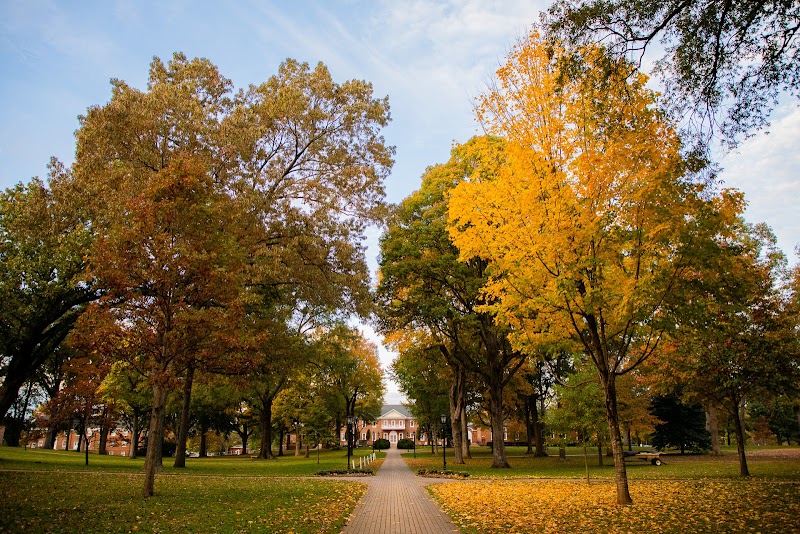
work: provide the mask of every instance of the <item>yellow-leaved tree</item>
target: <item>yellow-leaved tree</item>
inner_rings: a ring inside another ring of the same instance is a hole
[[[573,338],[595,365],[600,378],[614,456],[618,504],[631,503],[624,463],[617,405],[617,379],[652,355],[670,325],[671,299],[698,254],[703,235],[721,231],[727,217],[741,208],[735,195],[714,196],[695,179],[680,153],[680,139],[656,107],[656,94],[645,87],[646,78],[625,61],[613,59],[600,46],[568,51],[531,34],[516,45],[475,108],[487,132],[508,139],[506,162],[495,175],[475,174],[454,188],[449,205],[450,235],[464,258],[483,257],[492,261],[494,274],[484,288],[491,311],[511,329],[510,339],[515,348],[533,355],[540,343]]]

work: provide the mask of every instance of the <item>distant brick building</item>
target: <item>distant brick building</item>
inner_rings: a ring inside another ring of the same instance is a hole
[[[422,446],[430,444],[429,437],[425,432],[421,430],[415,418],[404,405],[396,404],[392,405],[383,405],[380,417],[375,421],[357,421],[355,441],[358,446],[371,446],[376,439],[387,439],[392,447],[396,447],[398,440],[409,439]],[[490,429],[476,428],[469,424],[468,431],[468,437],[473,444],[484,445],[492,440]],[[347,446],[346,429],[344,428],[340,430],[340,445]],[[506,435],[503,440],[507,440]]]
[[[106,444],[106,452],[108,455],[121,456],[130,456],[132,451],[133,444],[130,433],[128,431],[117,429],[113,429],[109,431]],[[58,432],[53,449],[56,450],[70,450],[77,451],[80,442],[81,446],[81,450],[85,450],[85,442],[79,439],[78,433],[74,430]],[[88,435],[90,452],[97,452],[99,448],[100,434],[99,429],[89,429]],[[44,448],[45,437],[41,437],[30,444],[31,448]]]

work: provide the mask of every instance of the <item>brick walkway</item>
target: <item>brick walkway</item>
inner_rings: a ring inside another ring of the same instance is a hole
[[[430,497],[424,487],[439,480],[417,478],[402,459],[399,449],[388,449],[386,458],[375,476],[365,480],[369,485],[368,490],[355,509],[343,530],[342,534],[449,534],[459,531],[449,518]]]

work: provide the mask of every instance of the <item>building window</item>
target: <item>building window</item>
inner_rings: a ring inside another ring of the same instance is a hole
[[[401,441],[404,437],[403,433],[399,433],[399,438]]]
[[[112,455],[112,456],[114,455],[114,451],[108,451],[108,455]]]
[[[126,456],[126,452],[124,451],[123,450],[120,454],[120,456],[124,456],[122,457]]]
[[[410,422],[410,427],[414,428],[413,427],[415,426],[415,422],[416,421],[412,420]]]
[[[410,434],[410,438],[412,441],[415,440],[416,435],[415,432],[413,432]]]
[[[342,436],[341,440],[343,441],[346,441],[347,440],[346,436],[346,432],[344,432],[343,431]]]
[[[362,433],[361,435],[361,439],[364,440],[366,440],[366,433]]]
[[[392,420],[391,423],[391,427],[396,427],[396,420]]]
[[[383,435],[383,439],[388,439],[388,433],[384,433]]]

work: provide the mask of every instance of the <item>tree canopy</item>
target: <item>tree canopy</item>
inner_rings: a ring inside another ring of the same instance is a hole
[[[664,81],[666,103],[676,117],[689,117],[695,133],[702,132],[705,140],[718,129],[730,145],[739,138],[769,125],[769,115],[783,92],[800,97],[800,3],[782,0],[754,1],[740,0],[715,1],[661,0],[641,2],[622,0],[559,0],[547,11],[546,25],[558,37],[573,43],[602,42],[619,57],[641,59],[646,51],[662,48],[663,52],[655,64],[655,72]]]
[[[519,42],[476,107],[479,117],[489,132],[508,138],[507,160],[495,176],[474,175],[455,188],[450,199],[450,235],[464,258],[483,257],[495,266],[484,289],[491,310],[510,328],[513,346],[532,354],[541,343],[572,338],[592,360],[601,378],[616,468],[619,504],[630,503],[617,412],[616,378],[633,369],[655,352],[665,330],[673,324],[667,312],[672,295],[693,260],[697,241],[710,233],[707,226],[724,218],[711,215],[737,210],[735,199],[724,196],[709,202],[701,184],[691,180],[690,170],[680,155],[680,141],[673,127],[655,107],[655,93],[645,88],[646,76],[634,72],[629,62],[612,58],[601,47],[591,46],[573,51],[558,49],[534,33]]]

